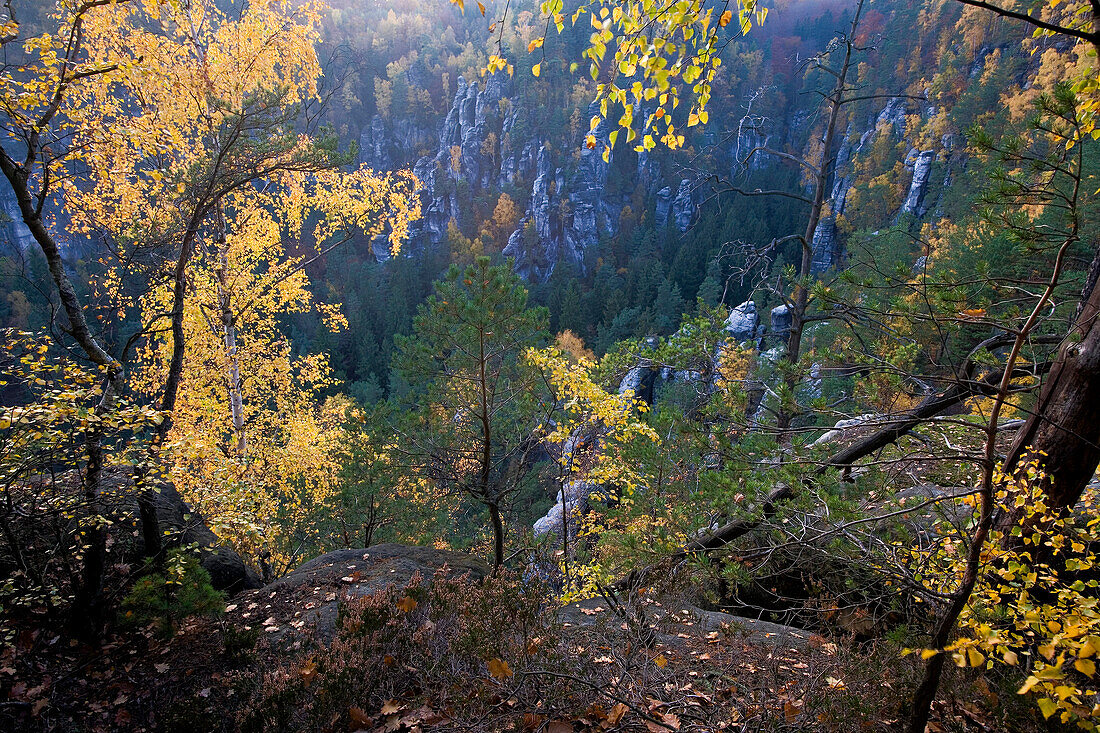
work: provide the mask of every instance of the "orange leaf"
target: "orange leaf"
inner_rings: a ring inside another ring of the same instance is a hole
[[[720,17],[719,22],[719,26],[723,27],[727,26],[732,19],[732,13],[730,10],[726,10]]]
[[[417,605],[417,601],[410,596],[406,596],[396,604],[398,609],[404,613],[409,613],[415,609]]]
[[[486,12],[486,8],[485,7],[481,2],[477,2],[477,4],[482,16],[485,16]]]

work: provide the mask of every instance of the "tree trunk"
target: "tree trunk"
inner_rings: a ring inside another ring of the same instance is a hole
[[[231,296],[229,289],[228,258],[226,228],[223,210],[219,204],[217,208],[217,291],[219,310],[219,319],[222,327],[224,347],[228,365],[227,370],[227,378],[230,408],[235,440],[235,449],[238,457],[243,457],[248,449],[244,428],[243,396],[241,390],[240,364],[236,337],[235,316],[232,310]]]
[[[18,164],[4,151],[0,150],[0,168],[15,194],[22,218],[44,255],[63,310],[69,323],[68,330],[89,360],[108,371],[96,412],[98,416],[112,408],[120,386],[120,366],[99,343],[91,331],[82,305],[65,268],[58,244],[43,221],[29,188],[29,174],[26,168]],[[102,590],[106,560],[106,530],[96,521],[85,535],[86,543],[82,573],[75,597],[70,620],[75,631],[83,638],[91,640],[98,636],[104,619]],[[99,512],[99,498],[103,464],[102,435],[98,428],[90,428],[84,436],[88,454],[83,484],[89,517]],[[38,151],[36,133],[27,144],[29,152],[28,160],[33,160]],[[42,191],[40,201],[45,199],[46,191]]]
[[[100,500],[100,486],[102,479],[103,459],[102,438],[99,428],[90,429],[85,439],[88,456],[88,464],[83,478],[84,498],[87,507],[89,527],[84,535],[85,544],[81,577],[75,595],[69,621],[70,628],[77,637],[90,642],[98,638],[105,620],[103,597],[103,589],[106,564],[106,545],[107,535],[105,525],[99,518],[103,511]]]
[[[1006,472],[1022,472],[1034,460],[1045,473],[1043,488],[1052,508],[1074,507],[1095,473],[1100,459],[1100,320],[1100,287],[1094,287],[1083,301],[1083,306],[1052,367],[1033,412],[1017,435],[1006,460]]]

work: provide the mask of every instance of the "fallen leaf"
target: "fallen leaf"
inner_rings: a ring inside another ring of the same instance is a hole
[[[404,613],[410,613],[417,607],[417,601],[409,596],[405,596],[404,598],[397,602],[397,608]]]
[[[349,716],[352,722],[357,725],[357,729],[361,729],[369,727],[373,725],[373,719],[364,711],[360,707],[353,706],[348,709]]]
[[[523,731],[534,731],[539,729],[546,718],[540,715],[534,714],[529,712],[524,714],[522,725]]]
[[[498,679],[503,679],[512,676],[513,673],[507,662],[498,658],[494,658],[488,662],[488,669],[491,676]]]

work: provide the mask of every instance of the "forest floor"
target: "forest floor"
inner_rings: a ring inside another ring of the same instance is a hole
[[[446,581],[439,596],[414,590],[424,584],[419,576],[364,598],[355,598],[356,569],[336,566],[301,583],[246,592],[231,599],[221,617],[185,619],[170,639],[149,630],[116,635],[97,649],[65,643],[45,630],[22,630],[0,656],[0,726],[7,730],[122,731],[332,730],[337,731],[604,731],[892,731],[918,673],[918,655],[902,658],[897,645],[882,639],[831,638],[775,626],[744,623],[667,598],[643,601],[647,629],[633,628],[598,598],[548,615],[530,616],[518,606],[501,614],[518,635],[507,659],[493,658],[457,641],[486,618],[476,618],[480,591],[467,579]],[[930,731],[1048,731],[1013,697],[1011,680],[996,681],[977,673],[954,671],[946,681]],[[349,616],[392,605],[396,608],[372,635],[348,623]],[[458,596],[472,604],[444,613],[427,612]],[[370,655],[348,639],[372,638]],[[325,613],[337,605],[343,620]]]

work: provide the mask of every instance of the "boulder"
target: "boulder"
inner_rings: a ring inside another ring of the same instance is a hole
[[[392,585],[407,586],[417,574],[421,583],[428,584],[440,570],[450,578],[468,577],[471,582],[479,582],[489,574],[489,568],[477,559],[460,553],[426,547],[387,543],[360,549],[337,550],[312,559],[287,575],[234,601],[228,610],[234,612],[230,619],[240,624],[255,624],[266,615],[269,619],[263,622],[270,641],[285,643],[297,638],[287,634],[293,629],[315,633],[318,640],[328,643],[335,637],[340,601],[374,594]]]
[[[725,323],[725,329],[732,339],[739,343],[755,339],[759,325],[759,318],[755,302],[748,300],[732,309]]]
[[[214,532],[208,528],[202,517],[189,507],[172,484],[163,484],[157,492],[150,492],[157,518],[158,530],[165,539],[166,548],[197,545],[202,567],[208,571],[214,588],[231,594],[246,590],[260,587],[262,583],[260,576],[245,564],[239,555],[224,545]],[[140,560],[146,556],[142,532],[138,531],[128,553],[132,560]],[[135,517],[139,516],[136,492],[132,490],[124,493],[127,497],[123,511]],[[126,482],[133,485],[127,477]]]

